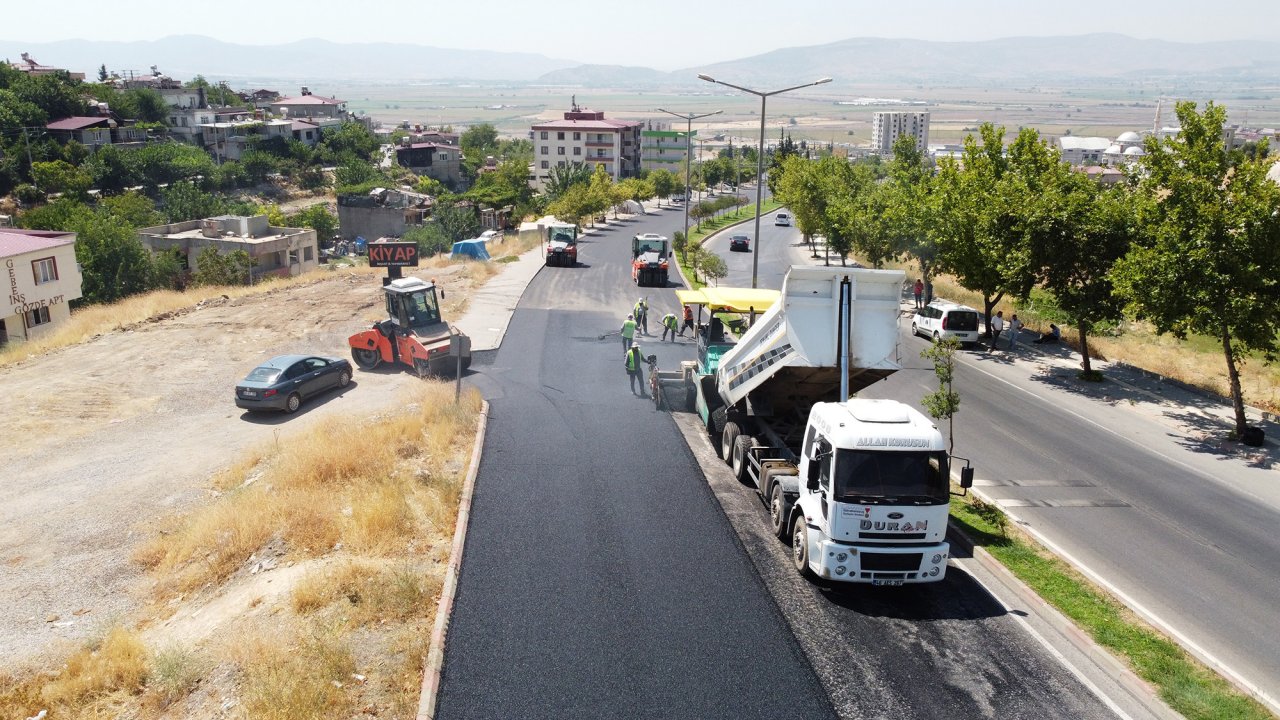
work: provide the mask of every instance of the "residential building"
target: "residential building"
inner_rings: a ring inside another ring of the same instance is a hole
[[[270,109],[271,104],[281,99],[281,95],[277,91],[266,89],[259,89],[249,93],[240,95],[243,99],[254,107],[260,109]]]
[[[237,250],[244,250],[256,263],[251,272],[254,279],[269,275],[294,276],[317,268],[319,255],[316,231],[309,228],[291,228],[270,226],[266,215],[248,216],[233,216],[229,215],[139,229],[139,240],[153,252],[176,250],[184,259],[184,266],[192,272],[198,272],[198,257],[205,248],[214,246],[220,254],[228,254]]]
[[[252,144],[263,139],[278,137],[288,140],[293,138],[293,121],[282,119],[259,120],[246,118],[222,122],[207,123],[197,126],[202,135],[202,146],[218,160],[239,160]]]
[[[5,228],[0,230],[0,259],[4,264],[7,288],[7,302],[0,314],[0,345],[13,341],[32,339],[47,333],[70,317],[70,302],[82,296],[82,275],[76,258],[74,233]]]
[[[534,147],[534,176],[536,189],[542,190],[550,176],[550,168],[580,162],[591,168],[601,167],[616,181],[637,175],[641,168],[640,144],[643,122],[607,120],[603,112],[580,108],[575,101],[561,119],[532,125],[531,136]]]
[[[88,147],[95,147],[112,144],[120,145],[141,144],[147,141],[146,131],[131,125],[122,125],[112,117],[98,116],[89,117],[77,116],[62,119],[47,124],[46,128],[54,138],[64,142],[74,140]]]
[[[430,214],[434,200],[428,195],[406,191],[378,188],[365,195],[342,195],[338,197],[338,214],[341,237],[346,240],[353,240],[357,237],[372,239],[383,237],[401,237],[408,228],[422,224]]]
[[[462,181],[461,166],[462,152],[459,146],[426,142],[410,143],[407,138],[395,149],[397,162],[400,166],[406,168],[419,175],[425,175],[441,182],[450,187],[456,187]]]
[[[315,146],[319,141],[321,137],[321,126],[317,123],[304,120],[293,119],[291,123],[293,139],[303,143],[308,146]]]
[[[268,104],[272,112],[283,117],[319,117],[340,118],[346,116],[346,101],[312,94],[307,87],[302,87],[300,96],[282,98]]]
[[[1071,165],[1097,165],[1104,161],[1103,155],[1112,146],[1112,141],[1104,137],[1080,136],[1064,136],[1057,139],[1063,161]]]
[[[67,71],[61,68],[42,65],[37,62],[26,52],[22,52],[20,62],[15,62],[9,63],[12,68],[31,75],[45,75],[63,72],[67,72],[70,78],[74,80],[85,80],[85,74]]]
[[[884,156],[893,154],[893,145],[899,135],[906,134],[915,138],[917,150],[924,153],[928,146],[930,113],[926,111],[882,111],[873,113],[871,137],[871,150]]]
[[[686,131],[674,130],[668,120],[645,120],[641,132],[641,166],[643,170],[650,171],[658,169],[665,169],[683,177],[686,154],[690,142],[697,138],[697,130],[690,131],[690,140],[686,140]]]
[[[168,121],[170,136],[181,141],[203,147],[203,134],[201,130],[202,125],[218,122],[218,112],[207,107],[175,107],[170,110]]]

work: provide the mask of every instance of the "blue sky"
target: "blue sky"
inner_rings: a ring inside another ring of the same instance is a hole
[[[1280,0],[1225,0],[1213,3],[1185,0],[1080,0],[1052,3],[1041,0],[886,0],[745,0],[714,2],[655,0],[621,3],[598,0],[384,0],[368,3],[339,0],[281,3],[222,0],[177,11],[171,0],[132,0],[125,4],[90,0],[61,0],[57,3],[7,2],[0,16],[0,39],[31,42],[77,39],[136,41],[177,34],[199,34],[246,44],[270,44],[314,37],[340,42],[394,41],[450,48],[534,52],[591,63],[645,66],[665,70],[753,55],[777,48],[820,44],[861,36],[958,41],[1025,35],[1074,35],[1093,32],[1119,32],[1136,37],[1195,42],[1238,39],[1273,39],[1280,22]]]

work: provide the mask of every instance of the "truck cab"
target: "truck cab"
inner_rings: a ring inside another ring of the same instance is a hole
[[[950,460],[940,433],[929,419],[908,405],[891,400],[853,399],[843,402],[816,403],[810,412],[799,460],[798,496],[789,516],[793,559],[800,573],[831,580],[887,585],[935,582],[944,578],[949,551],[946,535],[950,497]],[[964,468],[961,485],[971,485],[972,470]]]

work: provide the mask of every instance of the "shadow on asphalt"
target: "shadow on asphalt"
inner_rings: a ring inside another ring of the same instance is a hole
[[[1007,615],[1005,608],[965,571],[955,566],[950,566],[943,582],[897,587],[875,587],[842,583],[820,589],[821,594],[833,604],[868,617],[885,618],[914,621],[941,620],[977,620]]]
[[[321,394],[304,399],[299,409],[291,414],[280,411],[242,411],[241,420],[249,423],[261,425],[280,425],[301,417],[333,400],[340,398],[358,386],[357,381],[353,378],[345,388],[336,388],[325,391]]]

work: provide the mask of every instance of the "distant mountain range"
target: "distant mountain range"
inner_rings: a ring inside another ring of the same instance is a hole
[[[628,87],[675,87],[699,85],[695,75],[704,73],[747,84],[784,85],[830,75],[836,85],[899,84],[982,84],[986,82],[1186,78],[1273,79],[1280,70],[1280,42],[1256,41],[1189,43],[1137,39],[1115,33],[1060,37],[1019,37],[969,42],[940,42],[900,39],[857,38],[816,46],[784,48],[759,55],[667,73],[648,68],[593,64],[530,53],[449,49],[401,43],[338,43],[314,39],[268,46],[234,44],[196,35],[172,36],[146,42],[109,42],[74,40],[40,43],[0,40],[0,55],[15,61],[24,50],[43,63],[80,71],[92,78],[102,63],[111,71],[147,73],[151,65],[180,80],[201,74],[210,79],[238,82],[265,80],[320,84],[323,80],[380,82],[449,81]]]

